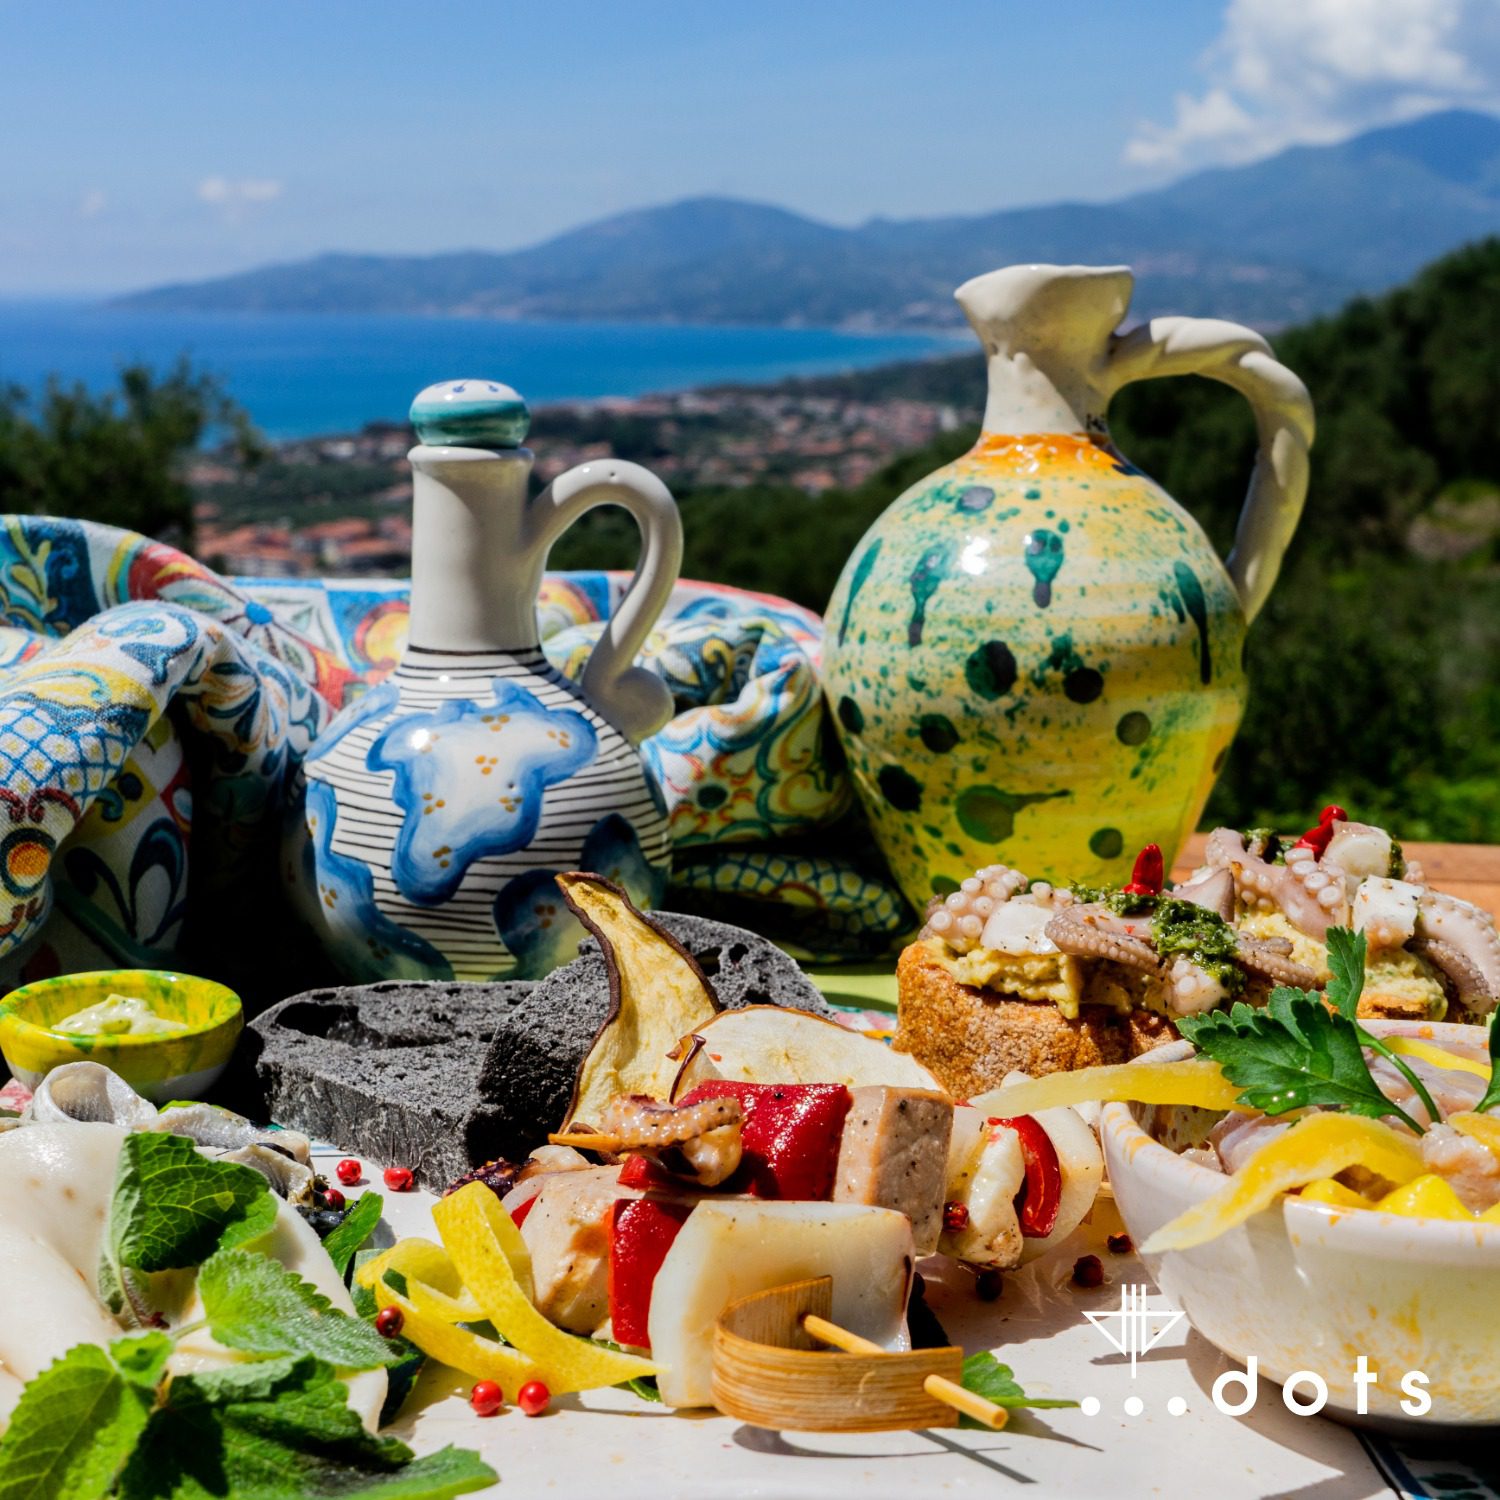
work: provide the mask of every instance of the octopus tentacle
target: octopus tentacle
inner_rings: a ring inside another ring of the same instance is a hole
[[[1417,936],[1409,946],[1426,956],[1453,979],[1462,1003],[1472,1014],[1487,1015],[1500,1000],[1500,935],[1491,916],[1478,907],[1448,893],[1425,890],[1419,905]]]
[[[1247,849],[1243,836],[1233,829],[1219,828],[1210,835],[1205,855],[1210,869],[1228,869],[1233,876],[1238,897],[1250,908],[1265,911],[1279,909],[1299,930],[1321,942],[1334,922],[1348,920],[1347,900],[1341,881],[1318,869],[1317,862],[1308,851],[1293,850],[1286,866],[1271,865]]]
[[[1451,984],[1450,994],[1467,1008],[1476,1000],[1482,1001],[1487,992],[1481,972],[1453,945],[1440,939],[1417,937],[1407,945],[1409,950],[1433,964]]]
[[[696,1181],[705,1188],[725,1181],[741,1162],[743,1109],[739,1100],[731,1097],[711,1098],[692,1105],[674,1106],[643,1096],[620,1096],[610,1102],[600,1117],[597,1145],[602,1149],[626,1151],[650,1157],[669,1171],[678,1171],[678,1157],[685,1161]]]
[[[1121,930],[1118,918],[1104,906],[1097,904],[1081,904],[1065,909],[1050,919],[1045,928],[1046,936],[1062,951],[1077,957],[1107,959],[1153,975],[1161,974],[1161,961],[1153,946],[1145,939]]]
[[[921,937],[939,937],[957,953],[967,953],[978,945],[986,922],[995,909],[1032,885],[1025,873],[1003,864],[994,864],[984,868],[962,881],[958,889],[941,898],[935,898],[929,909]]]
[[[1290,945],[1283,940],[1257,939],[1241,934],[1237,936],[1236,959],[1245,968],[1276,983],[1312,991],[1320,986],[1320,976],[1309,968],[1294,961],[1288,956]]]
[[[1236,886],[1232,870],[1221,868],[1198,874],[1193,880],[1172,890],[1171,895],[1176,899],[1187,901],[1215,914],[1227,922],[1232,921],[1235,911]]]

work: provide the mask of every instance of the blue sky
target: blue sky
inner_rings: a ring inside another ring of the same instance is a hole
[[[776,202],[830,221],[972,212],[1022,203],[1117,196],[1205,164],[1246,159],[1300,140],[1324,140],[1449,102],[1491,107],[1500,56],[1500,5],[1480,0],[1032,0],[754,0],[576,0],[397,3],[82,1],[8,8],[0,45],[0,295],[94,292],[202,276],[333,249],[402,252],[514,247],[617,210],[709,192]]]

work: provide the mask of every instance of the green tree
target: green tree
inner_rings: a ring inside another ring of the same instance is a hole
[[[255,462],[260,446],[243,411],[228,398],[215,378],[194,371],[184,359],[160,378],[146,366],[132,365],[121,370],[118,389],[100,394],[53,379],[36,398],[18,386],[0,388],[0,510],[102,521],[185,547],[192,545],[192,493],[183,473],[188,459],[211,430],[228,428],[244,460]]]

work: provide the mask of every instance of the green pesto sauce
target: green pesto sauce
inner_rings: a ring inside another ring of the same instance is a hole
[[[1152,921],[1152,937],[1157,951],[1164,959],[1181,954],[1215,978],[1229,995],[1238,994],[1245,988],[1245,975],[1234,959],[1238,944],[1233,929],[1218,915],[1194,904],[1168,897],[1155,899]]]
[[[1133,916],[1153,911],[1159,898],[1154,896],[1129,893],[1122,889],[1099,887],[1076,886],[1071,888],[1076,901],[1082,904],[1102,904],[1117,916]]]
[[[1401,844],[1391,836],[1391,852],[1388,873],[1389,878],[1395,880],[1403,880],[1407,873],[1407,865]]]
[[[1215,978],[1230,996],[1241,993],[1245,987],[1245,975],[1233,958],[1237,950],[1237,939],[1232,927],[1216,914],[1193,903],[1166,896],[1142,895],[1119,889],[1074,886],[1072,892],[1079,903],[1102,904],[1119,917],[1151,914],[1152,941],[1163,960],[1182,954]]]

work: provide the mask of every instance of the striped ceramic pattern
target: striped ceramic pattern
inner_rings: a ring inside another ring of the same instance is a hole
[[[640,896],[658,894],[671,858],[668,814],[636,751],[537,650],[518,653],[438,653],[412,647],[391,679],[346,709],[308,759],[308,830],[320,853],[314,901],[339,953],[355,971],[478,980],[513,976],[519,967],[497,923],[520,882],[530,881],[525,894],[526,918],[536,920],[535,875],[580,867],[610,869]],[[448,755],[461,755],[461,764],[436,762],[430,792],[391,755],[425,739],[429,722],[434,743],[449,733]],[[525,717],[537,723],[546,749],[529,782],[527,769],[538,757],[505,734]],[[555,892],[542,883],[540,920],[562,919]],[[438,832],[461,827],[468,836],[437,843],[425,835],[427,818]],[[489,730],[496,734],[494,756],[483,755]]]

